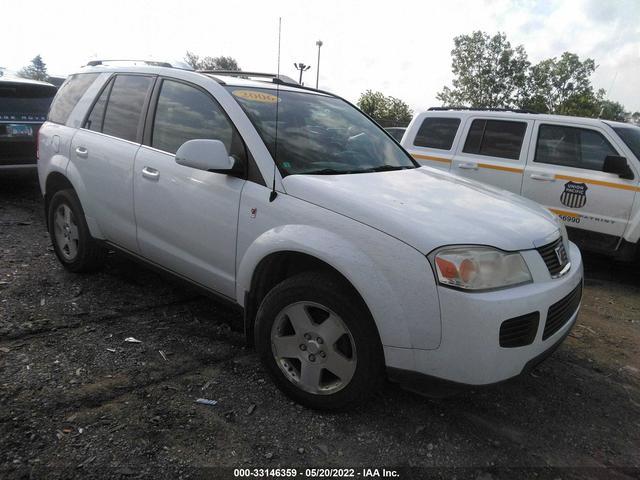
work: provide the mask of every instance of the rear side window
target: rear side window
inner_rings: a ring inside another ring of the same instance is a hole
[[[48,118],[49,121],[61,124],[65,124],[73,109],[92,83],[97,78],[98,74],[95,73],[91,74],[77,74],[70,77],[67,80],[60,88],[50,108]]]
[[[103,90],[98,99],[95,103],[90,114],[85,123],[84,128],[102,133],[107,102],[113,85],[113,80],[111,80]]]
[[[593,170],[602,171],[605,158],[610,155],[618,155],[617,151],[601,133],[594,130],[557,125],[540,125],[536,149],[535,162]]]
[[[515,160],[519,159],[523,141],[527,126],[526,122],[520,122],[493,120],[477,119],[473,121],[464,146],[463,152],[509,159]]]
[[[170,153],[175,153],[180,146],[188,140],[197,139],[213,139],[222,141],[229,152],[232,152],[232,144],[234,136],[234,128],[220,106],[206,93],[198,89],[183,83],[168,80],[164,80],[159,94],[152,133],[151,146]]]
[[[414,143],[415,146],[432,148],[446,150],[450,150],[453,144],[460,122],[460,118],[440,118],[430,117],[425,118],[417,133]]]
[[[137,141],[140,122],[145,101],[153,82],[151,77],[136,75],[117,75],[108,97],[102,128],[102,132],[109,135],[131,141]],[[99,108],[100,101],[95,105]]]

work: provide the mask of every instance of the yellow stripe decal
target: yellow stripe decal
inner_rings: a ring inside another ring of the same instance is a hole
[[[634,185],[630,185],[603,181],[590,179],[586,178],[575,177],[564,175],[555,175],[555,178],[559,180],[566,180],[596,185],[607,187],[633,191],[640,192],[640,187]]]
[[[416,159],[420,159],[436,161],[446,163],[451,163],[451,160],[445,158],[433,156],[417,154],[412,154],[412,156]]]
[[[580,218],[581,216],[582,215],[571,212],[557,209],[549,208],[549,210],[558,215],[562,215],[575,218]]]
[[[515,173],[523,173],[523,169],[511,167],[507,167],[489,164],[479,163],[478,166],[482,168],[492,169],[497,170],[510,172]]]

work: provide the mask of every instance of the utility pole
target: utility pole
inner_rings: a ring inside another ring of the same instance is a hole
[[[319,39],[316,43],[316,44],[318,48],[317,70],[316,87],[316,89],[318,89],[319,81],[320,61],[320,50],[323,45],[323,42]]]
[[[304,63],[294,63],[295,68],[300,71],[299,79],[299,83],[302,85],[303,85],[302,80],[302,75],[303,73],[311,68],[309,65],[305,65]]]

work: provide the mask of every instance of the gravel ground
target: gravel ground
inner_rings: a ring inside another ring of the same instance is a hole
[[[358,467],[394,467],[401,468],[401,478],[422,478],[430,474],[461,478],[639,478],[640,472],[640,282],[636,269],[596,257],[586,256],[586,287],[581,317],[565,345],[531,374],[494,387],[470,391],[451,399],[432,401],[389,385],[360,410],[345,414],[323,414],[294,405],[272,385],[253,351],[244,347],[237,312],[115,254],[102,272],[88,276],[66,273],[56,259],[45,230],[37,181],[31,176],[1,176],[0,187],[0,478],[78,477],[135,478],[210,478],[234,474],[218,467]],[[217,400],[215,407],[193,403],[197,397]],[[141,343],[124,342],[127,337],[139,339]]]

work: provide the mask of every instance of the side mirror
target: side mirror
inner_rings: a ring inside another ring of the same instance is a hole
[[[219,173],[230,173],[233,169],[235,162],[229,155],[224,144],[220,140],[200,139],[194,139],[186,142],[179,147],[175,155],[175,160],[178,164],[201,170]]]
[[[632,180],[634,176],[633,172],[629,166],[625,157],[614,155],[610,155],[605,158],[603,166],[603,172],[617,174],[620,178]]]

